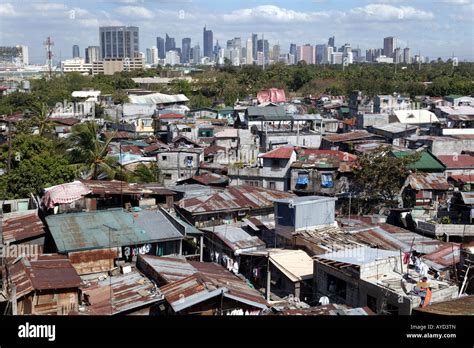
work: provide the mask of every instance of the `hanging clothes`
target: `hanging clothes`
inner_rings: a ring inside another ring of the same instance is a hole
[[[410,257],[411,253],[409,252],[405,252],[403,255],[403,264],[408,264],[410,260]]]
[[[239,265],[237,261],[235,263],[234,261],[233,268],[234,269],[232,269],[234,273],[234,274],[238,274],[239,270]]]

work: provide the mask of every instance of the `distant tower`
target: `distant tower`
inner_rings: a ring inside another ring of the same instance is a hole
[[[80,56],[80,49],[78,45],[73,45],[73,58],[79,58]]]
[[[48,67],[48,71],[49,77],[50,79],[52,76],[52,71],[53,59],[52,46],[54,46],[54,42],[52,41],[50,37],[47,37],[46,41],[44,42],[44,46],[46,50],[46,63]]]

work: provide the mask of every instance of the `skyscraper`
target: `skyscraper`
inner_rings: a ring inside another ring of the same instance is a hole
[[[194,65],[195,64],[200,64],[201,56],[200,48],[199,44],[193,47],[193,57],[192,57]]]
[[[181,62],[184,63],[189,63],[191,56],[190,58],[191,43],[191,39],[189,38],[184,38],[182,39],[182,43],[181,52],[182,50],[181,58]]]
[[[88,46],[85,50],[85,63],[91,63],[95,61],[99,61],[100,59],[100,47],[98,46]]]
[[[246,44],[246,64],[253,64],[254,59],[253,58],[253,51],[254,51],[253,47],[253,43],[252,38],[248,38]]]
[[[126,58],[124,57],[133,58],[139,56],[139,28],[134,26],[111,26],[107,27],[99,27],[101,59],[110,58]]]
[[[147,48],[146,51],[146,63],[148,64],[152,64],[152,53],[150,48]]]
[[[267,60],[269,56],[269,45],[268,40],[263,39],[259,39],[258,41],[257,39],[257,52],[262,52],[264,56],[264,59]]]
[[[281,45],[277,44],[273,46],[272,53],[272,58],[274,62],[278,62],[280,55],[280,46]]]
[[[322,44],[315,46],[316,53],[316,64],[322,64],[323,62],[324,53],[326,45]]]
[[[252,34],[252,56],[254,61],[258,60],[257,59],[257,47],[258,35],[256,34]]]
[[[156,46],[158,51],[158,55],[160,59],[164,59],[165,57],[165,42],[164,38],[160,37],[157,37],[156,40],[157,40],[157,44]]]
[[[296,60],[297,52],[297,48],[296,44],[291,43],[290,46],[289,53],[295,57]]]
[[[167,52],[171,50],[175,50],[176,48],[175,39],[171,37],[170,38],[166,32],[165,41],[165,52]]]
[[[329,38],[328,42],[328,46],[333,47],[333,51],[335,48],[335,36],[333,36]]]
[[[403,50],[403,62],[406,64],[410,64],[411,62],[411,56],[410,47],[409,49],[408,47]]]
[[[393,57],[393,53],[396,46],[396,38],[392,37],[386,37],[385,39],[384,37],[383,51],[383,55],[385,55],[387,57]]]
[[[73,45],[73,58],[79,58],[80,56],[80,49],[78,45]]]
[[[211,60],[213,59],[213,33],[211,30],[207,30],[205,25],[203,32],[203,55]]]
[[[308,64],[315,64],[315,47],[309,44],[305,44],[307,45],[297,47],[297,61],[304,61]]]

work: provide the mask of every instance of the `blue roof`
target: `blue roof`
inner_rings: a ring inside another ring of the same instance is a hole
[[[71,213],[47,216],[46,221],[59,252],[66,252],[136,245],[157,242],[182,239],[183,237],[179,231],[171,224],[161,212],[157,211],[143,211],[132,213],[125,212],[121,209],[111,209],[88,212]]]

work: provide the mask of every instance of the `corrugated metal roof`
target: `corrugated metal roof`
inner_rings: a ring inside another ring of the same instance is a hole
[[[37,215],[36,211],[4,218],[2,222],[2,228],[4,243],[13,243],[18,242],[32,238],[41,236],[45,235],[45,227],[42,221]]]
[[[438,155],[437,158],[445,165],[447,169],[452,169],[456,168],[465,169],[469,168],[470,169],[474,169],[474,156],[468,155]]]
[[[340,142],[351,141],[370,138],[375,137],[375,138],[379,137],[380,139],[384,139],[381,137],[364,130],[357,130],[351,132],[340,134],[330,134],[324,135],[323,139],[324,139],[330,142]]]
[[[424,313],[430,314],[450,316],[455,315],[474,315],[474,295],[466,296],[455,299],[450,300],[431,304],[423,308],[415,308],[414,310]]]
[[[290,146],[291,147],[285,146],[287,147],[280,147],[265,153],[261,154],[258,155],[259,158],[265,158],[269,159],[273,158],[278,159],[290,159],[294,151],[294,147]]]
[[[268,208],[273,207],[273,200],[294,197],[294,195],[289,193],[261,188],[262,187],[240,186],[231,186],[222,191],[211,194],[188,198],[183,199],[176,205],[180,208],[184,209],[192,213],[208,213],[225,210],[229,211],[234,210],[257,209]]]
[[[441,172],[445,170],[445,166],[433,155],[427,151],[421,151],[421,158],[417,161],[408,165],[407,168],[413,170]],[[392,151],[393,155],[398,158],[401,158],[412,155],[416,152],[413,151]]]
[[[444,175],[440,173],[411,173],[408,178],[411,187],[416,190],[449,190],[449,185]]]
[[[104,180],[82,180],[80,181],[88,187],[93,195],[112,194],[128,194],[137,195],[142,194],[165,195],[173,195],[174,192],[157,183],[149,183],[145,184],[131,183],[115,180],[108,181]]]
[[[89,299],[91,306],[86,307],[86,311],[79,314],[92,315],[102,315],[113,314],[117,314],[135,309],[161,301],[163,297],[161,293],[150,280],[137,271],[125,274],[121,274],[101,281],[97,280],[89,282],[90,286],[84,286],[80,289],[86,294],[89,295]],[[111,291],[112,293],[112,302],[111,299]]]
[[[392,257],[399,257],[400,255],[398,251],[378,249],[362,246],[364,247],[359,247],[332,252],[321,255],[316,256],[317,261],[318,260],[322,259],[360,266],[366,264],[374,262],[380,260]]]
[[[186,102],[190,100],[183,94],[170,95],[159,93],[151,93],[153,94],[139,95],[129,95],[129,102],[133,104],[171,104],[181,102]]]
[[[213,234],[222,241],[230,248],[235,252],[239,252],[242,250],[261,248],[265,248],[265,243],[256,236],[251,236],[238,225],[230,224],[225,224],[216,226],[204,228],[200,229],[210,234]]]
[[[183,257],[167,256],[163,257],[148,255],[139,255],[137,263],[139,265],[143,263],[150,267],[163,278],[166,283],[170,283],[175,281],[180,280],[193,274],[199,271],[194,267]]]
[[[213,173],[203,173],[205,174],[197,175],[193,176],[192,179],[200,184],[207,185],[211,185],[224,184],[228,182],[228,177],[226,176]]]
[[[343,315],[375,315],[375,313],[367,307],[352,308],[346,305],[342,304],[330,304],[326,305],[300,309],[285,309],[278,313],[284,315],[300,315],[304,316],[319,315],[334,315],[338,316]]]
[[[112,247],[137,245],[147,243],[169,240],[176,240],[184,238],[179,231],[158,211],[143,211],[135,213],[129,213],[125,212],[120,209],[111,209],[89,212],[72,213],[46,216],[46,221],[59,252],[65,252],[94,249],[100,249]]]
[[[69,261],[66,256],[53,254],[55,255],[39,255],[35,260],[24,257],[9,267],[9,277],[16,287],[17,298],[20,298],[35,290],[78,288],[81,284],[81,280],[76,271]]]
[[[212,263],[188,262],[199,271],[192,275],[164,286],[160,288],[168,303],[176,310],[180,310],[209,298],[208,296],[217,296],[223,293],[231,295],[234,300],[241,301],[248,304],[251,304],[259,308],[267,308],[267,303],[261,294],[256,290],[248,286],[247,283],[218,264]]]

